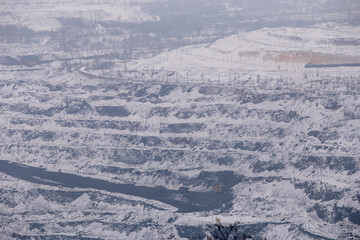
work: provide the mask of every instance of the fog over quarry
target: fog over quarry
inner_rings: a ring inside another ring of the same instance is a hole
[[[241,233],[250,234],[254,239],[360,239],[360,162],[360,2],[355,0],[291,0],[287,1],[271,0],[96,0],[58,0],[0,1],[0,239],[205,239],[209,234],[206,226],[215,224],[217,218],[225,226],[235,224]]]

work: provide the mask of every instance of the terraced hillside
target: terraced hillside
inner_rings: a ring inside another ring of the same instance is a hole
[[[257,89],[241,86],[162,83],[143,83],[110,79],[88,78],[75,71],[71,72],[60,68],[53,72],[31,69],[33,77],[14,67],[6,67],[0,86],[1,130],[0,134],[1,182],[0,210],[2,225],[1,236],[27,239],[31,236],[41,239],[116,238],[128,238],[195,237],[204,236],[204,226],[216,217],[230,223],[239,221],[242,228],[256,237],[314,239],[336,239],[342,236],[358,236],[360,200],[359,185],[359,150],[360,130],[358,109],[360,105],[359,95],[352,92],[323,96],[308,92]]]
[[[219,1],[197,0],[63,0],[59,1],[39,0],[15,1],[1,1],[0,20],[0,239],[102,239],[111,240],[206,239],[207,231],[219,219],[224,225],[235,224],[240,233],[249,234],[255,239],[360,239],[360,234],[360,123],[360,50],[360,1],[326,0],[229,0]]]

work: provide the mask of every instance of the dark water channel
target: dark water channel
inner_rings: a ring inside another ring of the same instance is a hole
[[[208,192],[199,192],[189,191],[186,189],[172,190],[161,187],[150,187],[138,186],[131,184],[121,184],[89,177],[85,177],[67,173],[47,171],[45,168],[33,167],[11,162],[4,160],[0,160],[0,171],[5,173],[13,177],[37,184],[70,188],[82,188],[108,191],[109,192],[126,194],[152,200],[156,200],[177,208],[179,212],[188,212],[209,211],[217,209],[222,211],[230,208],[232,203],[233,196],[230,189],[226,189],[221,192],[212,191]]]

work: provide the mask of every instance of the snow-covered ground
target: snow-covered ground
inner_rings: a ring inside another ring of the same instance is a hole
[[[2,1],[0,12],[0,22],[29,28],[35,31],[52,31],[59,30],[62,26],[60,19],[81,19],[84,21],[106,21],[129,22],[135,23],[153,21],[157,21],[160,19],[156,16],[150,16],[142,11],[139,6],[134,5],[136,1],[132,1],[124,0],[117,1],[113,0],[89,1],[85,0],[75,1],[68,0],[54,1],[35,0],[23,1],[15,1]]]
[[[126,66],[130,70],[152,70],[169,72],[173,71],[177,74],[176,79],[184,81],[188,79],[195,81],[229,82],[247,78],[260,76],[278,78],[280,74],[297,82],[302,81],[306,63],[322,64],[345,63],[360,63],[360,56],[359,43],[347,44],[353,40],[359,41],[360,27],[341,26],[329,23],[327,24],[317,25],[311,28],[268,28],[250,32],[243,32],[220,39],[216,42],[197,46],[187,46],[146,59],[142,59],[136,62],[131,62]],[[351,69],[349,73],[355,76],[359,75],[359,69]],[[122,69],[124,64],[120,63],[117,68]],[[346,74],[347,70],[341,73]]]
[[[54,42],[50,35],[38,36],[28,42],[18,39],[11,42],[8,38],[0,43],[2,61],[9,60],[19,63],[0,65],[0,158],[14,163],[115,183],[154,188],[161,194],[162,187],[174,193],[167,197],[179,202],[186,201],[191,193],[217,193],[221,202],[220,206],[208,211],[180,212],[171,204],[139,196],[120,194],[98,189],[61,187],[58,181],[35,175],[32,179],[33,183],[11,176],[11,170],[0,170],[0,238],[63,238],[76,239],[84,237],[103,239],[185,239],[203,233],[205,225],[213,223],[217,217],[225,224],[238,223],[241,228],[254,234],[254,239],[339,239],[343,237],[359,235],[359,186],[360,94],[360,67],[343,67],[324,69],[309,69],[304,67],[306,63],[326,64],[360,62],[359,27],[329,23],[306,28],[268,28],[234,34],[209,43],[176,48],[153,56],[128,60],[120,58],[117,54],[125,51],[114,40],[128,41],[129,30],[120,29],[114,37],[100,23],[93,29],[84,29],[86,40],[74,43]],[[158,17],[145,14],[137,4],[143,2],[102,0],[90,5],[88,1],[34,1],[6,1],[0,11],[1,21],[39,31],[50,30],[58,33],[63,26],[59,18],[70,19],[81,18],[83,22],[107,21],[135,23],[161,21]],[[32,54],[39,56],[39,62],[21,63],[22,56]],[[95,34],[88,46],[87,35]],[[228,7],[230,11],[243,11],[237,8]],[[103,45],[109,44],[109,49],[101,49]],[[28,6],[38,6],[30,12]]]
[[[151,207],[146,214],[152,221],[151,226],[141,224],[143,215],[126,207],[131,213],[123,216],[140,229],[128,233],[130,238],[144,234],[153,234],[163,228],[177,235],[177,230],[172,226],[183,226],[194,227],[207,224],[217,217],[225,223],[237,221],[243,224],[270,224],[262,230],[263,236],[271,237],[277,235],[283,238],[311,238],[306,232],[333,239],[341,235],[345,224],[347,233],[357,228],[345,215],[341,221],[330,218],[344,210],[334,210],[333,206],[358,212],[359,204],[356,198],[358,191],[359,151],[358,146],[359,132],[358,117],[355,113],[360,103],[357,95],[346,94],[346,86],[338,95],[328,96],[316,91],[321,85],[313,85],[314,91],[306,93],[288,89],[271,90],[240,86],[210,85],[199,83],[188,84],[123,82],[115,79],[90,79],[75,71],[70,73],[58,66],[51,71],[35,70],[29,78],[25,72],[5,72],[2,78],[1,99],[1,155],[3,159],[48,169],[111,181],[152,187],[161,186],[176,190],[180,187],[186,187],[193,191],[221,191],[230,186],[235,198],[231,200],[232,208],[226,212],[219,211],[181,214],[172,210],[160,211]],[[2,212],[4,217],[12,216],[5,233],[15,231],[25,235],[52,234],[65,231],[63,225],[50,221],[43,223],[44,216],[38,213],[39,206],[52,206],[62,213],[69,207],[53,202],[38,204],[44,197],[40,185],[26,184],[31,189],[24,191],[20,189],[12,200],[7,201],[13,212]],[[91,235],[110,238],[118,231],[125,234],[121,229],[107,232],[108,224],[123,220],[104,217],[108,222],[97,223],[97,214],[108,214],[96,207],[85,207],[94,213],[84,217],[84,211],[77,210],[57,219],[61,222],[76,218],[71,214],[78,214],[82,221],[93,221],[98,227],[96,233],[90,228],[77,225],[67,227],[71,233],[82,231],[85,236]],[[232,186],[216,175],[228,171],[247,179]],[[24,181],[9,178],[2,173],[2,186],[7,190],[4,196],[11,197],[12,184],[25,185]],[[34,201],[28,201],[24,207],[21,198],[27,191],[36,192]],[[35,222],[41,222],[46,230],[42,233],[30,228]],[[93,197],[89,204],[102,204],[100,199]],[[116,213],[124,204],[116,204],[111,212]],[[24,208],[33,211],[24,219]],[[20,217],[21,221],[21,229],[13,222]],[[141,205],[149,200],[141,199],[135,202]],[[79,201],[73,199],[70,203],[76,205]],[[288,231],[280,226],[285,226],[294,230]],[[322,215],[325,210],[328,214],[329,218]],[[64,192],[74,191],[65,187]],[[156,231],[153,224],[160,224]],[[43,214],[49,210],[42,208]],[[166,213],[166,218],[158,216]],[[87,188],[80,191],[92,191]]]

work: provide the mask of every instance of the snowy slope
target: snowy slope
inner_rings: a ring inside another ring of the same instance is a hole
[[[246,73],[255,76],[260,75],[270,77],[275,77],[279,75],[279,70],[286,75],[291,74],[291,77],[298,80],[297,75],[303,75],[305,63],[327,64],[325,63],[349,63],[360,62],[359,38],[360,28],[358,27],[340,26],[332,23],[328,24],[318,25],[311,28],[279,28],[265,29],[249,32],[242,32],[219,40],[213,43],[199,46],[191,46],[185,47],[134,63],[130,63],[128,68],[136,70],[141,69],[152,69],[166,71],[175,71],[183,78],[189,77],[197,79],[208,79],[211,81],[217,81],[223,79],[222,81],[229,81],[225,78],[230,74],[232,77]]]
[[[175,190],[186,186],[190,191],[211,192],[232,192],[233,197],[223,202],[230,205],[223,209],[213,209],[214,212],[176,213],[176,208],[163,211],[150,206],[147,213],[141,214],[131,208],[149,202],[141,198],[128,206],[113,202],[108,206],[114,214],[120,211],[130,212],[122,218],[130,225],[136,227],[128,237],[133,239],[142,234],[151,234],[163,228],[177,236],[182,228],[200,226],[211,222],[214,215],[229,223],[238,221],[245,226],[256,224],[261,227],[260,236],[311,239],[312,234],[336,240],[341,234],[355,231],[357,226],[351,214],[358,214],[359,206],[358,197],[359,148],[359,115],[351,115],[360,104],[356,95],[346,94],[346,90],[333,96],[327,96],[315,89],[305,93],[296,89],[269,90],[259,87],[187,84],[123,82],[115,79],[90,79],[75,72],[58,69],[45,77],[42,71],[32,71],[32,77],[24,81],[22,72],[15,72],[9,80],[2,78],[1,103],[1,157],[5,159],[37,167],[42,166],[52,171],[59,171],[111,181],[149,187],[160,186]],[[119,217],[105,217],[105,222],[98,223],[98,214],[111,214],[99,207],[103,203],[97,190],[85,189],[80,191],[91,191],[90,199],[85,195],[79,200],[70,196],[68,201],[76,207],[69,209],[67,205],[58,205],[55,200],[43,203],[47,194],[42,191],[44,186],[13,179],[2,173],[2,184],[6,198],[5,206],[12,206],[10,212],[2,212],[4,219],[10,217],[5,233],[18,232],[22,235],[43,235],[66,231],[73,233],[81,231],[86,236],[107,237],[111,239],[117,233],[126,234],[121,228],[108,230],[110,225],[123,220]],[[43,214],[48,214],[47,207],[63,214],[55,222],[44,219]],[[76,214],[82,220],[72,225],[60,223],[75,218],[72,214]],[[21,199],[24,194],[31,194],[35,199],[24,203]],[[14,184],[27,187],[13,196]],[[40,223],[45,232],[29,229],[36,223]],[[82,226],[81,222],[94,222],[98,229]],[[15,211],[22,216],[21,225],[16,224]],[[73,189],[59,188],[64,196]],[[180,192],[174,198],[181,199],[187,196]],[[145,216],[150,219],[151,225],[143,224]],[[32,209],[30,214],[25,214],[24,209]],[[78,206],[79,202],[90,205]],[[159,228],[154,228],[154,224],[160,224]],[[85,216],[89,210],[94,213]],[[159,235],[151,235],[154,240]]]

